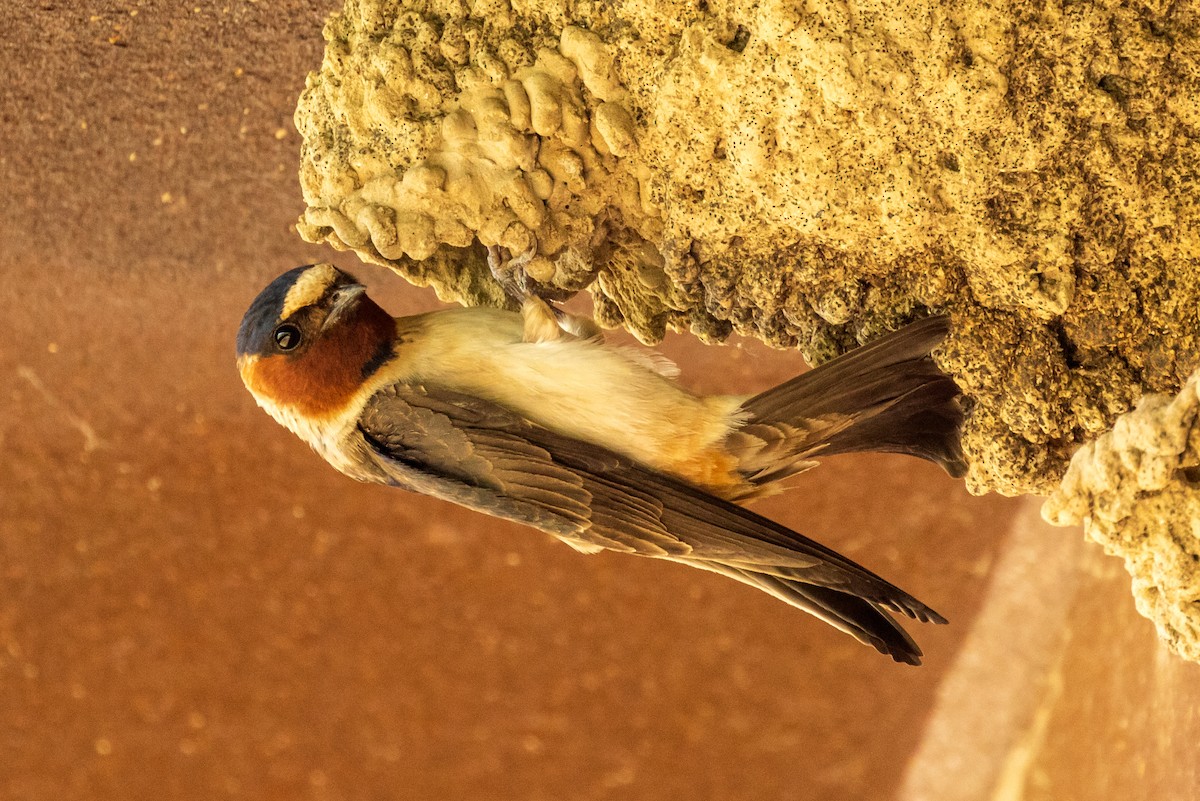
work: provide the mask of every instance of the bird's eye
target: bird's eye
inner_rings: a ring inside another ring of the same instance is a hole
[[[284,351],[288,351],[292,350],[300,344],[301,338],[301,334],[299,330],[295,325],[289,324],[284,324],[276,328],[274,334],[275,341],[280,350]]]

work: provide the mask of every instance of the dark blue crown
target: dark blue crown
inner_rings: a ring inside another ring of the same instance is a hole
[[[236,344],[238,357],[261,351],[266,343],[271,341],[270,334],[278,323],[286,297],[299,275],[313,265],[304,265],[290,270],[279,276],[264,288],[252,303],[242,319],[237,336]]]

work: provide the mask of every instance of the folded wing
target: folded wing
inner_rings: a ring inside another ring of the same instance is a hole
[[[884,609],[929,622],[946,622],[936,612],[882,578],[820,544],[752,512],[602,448],[537,426],[496,403],[439,388],[397,384],[380,391],[371,399],[360,418],[361,439],[390,483],[545,530],[585,550],[601,548],[679,561],[721,573],[761,589],[815,615],[901,661],[919,664],[920,651]]]

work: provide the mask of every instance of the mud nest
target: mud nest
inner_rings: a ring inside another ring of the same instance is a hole
[[[965,440],[973,492],[1044,493],[1056,486],[1077,446],[1105,431],[1147,391],[1176,391],[1197,363],[1200,125],[1200,22],[1190,4],[980,2],[840,3],[508,0],[350,0],[327,24],[324,64],[310,76],[295,117],[304,139],[301,178],[307,208],[297,228],[305,239],[347,249],[466,304],[505,302],[482,257],[487,244],[533,254],[526,272],[549,293],[591,292],[600,324],[625,327],[649,343],[674,327],[717,341],[735,331],[820,361],[927,311],[951,312],[955,331],[938,357],[970,398]]]

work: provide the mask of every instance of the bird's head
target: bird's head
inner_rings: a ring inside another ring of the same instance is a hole
[[[297,418],[314,425],[339,416],[360,393],[365,383],[391,355],[395,336],[395,320],[364,294],[366,289],[350,275],[327,263],[294,268],[272,281],[252,303],[243,318],[237,337],[237,361],[242,380],[261,406],[292,429]]]

